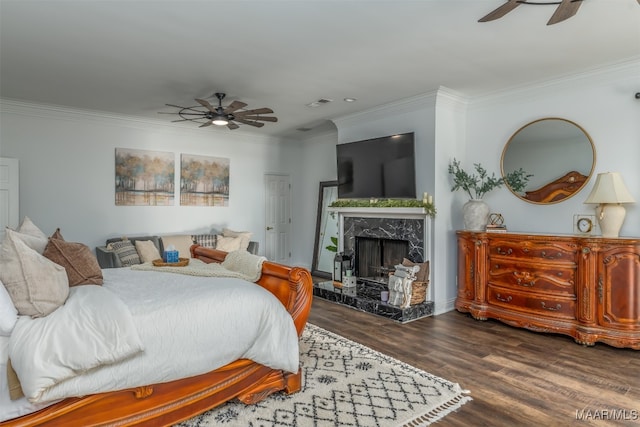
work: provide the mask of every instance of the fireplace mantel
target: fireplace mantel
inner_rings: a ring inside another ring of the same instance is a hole
[[[428,216],[427,211],[421,207],[330,207],[326,210],[330,212],[337,212],[340,216],[355,217],[382,218],[411,218],[422,219]]]

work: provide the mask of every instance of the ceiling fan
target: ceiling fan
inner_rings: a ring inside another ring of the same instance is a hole
[[[261,108],[249,110],[244,109],[248,104],[236,100],[224,108],[222,102],[226,95],[225,93],[215,93],[214,95],[218,100],[218,106],[214,106],[205,99],[194,99],[200,105],[185,107],[173,104],[164,104],[170,107],[174,107],[180,109],[177,113],[181,118],[171,122],[191,121],[202,124],[198,127],[206,127],[211,125],[222,126],[226,126],[232,130],[239,128],[239,123],[256,127],[260,127],[264,126],[263,122],[277,122],[277,118],[272,116],[263,116],[263,114],[270,114],[274,111],[269,108]],[[176,113],[158,112],[161,114],[174,114]]]
[[[480,19],[478,22],[486,22],[495,20],[501,18],[521,4],[534,5],[558,5],[555,12],[547,23],[547,25],[552,25],[563,21],[575,15],[581,5],[583,0],[572,0],[550,1],[545,2],[541,1],[515,0],[508,0],[506,3],[496,9]],[[636,1],[640,4],[640,0]]]

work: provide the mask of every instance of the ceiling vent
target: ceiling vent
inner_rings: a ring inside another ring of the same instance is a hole
[[[317,100],[308,104],[306,104],[307,107],[314,108],[319,106],[325,104],[332,102],[333,100],[325,98],[321,98]]]

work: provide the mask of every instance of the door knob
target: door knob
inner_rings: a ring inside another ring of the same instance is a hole
[[[265,228],[267,229],[265,230],[271,230],[274,228],[269,226]]]

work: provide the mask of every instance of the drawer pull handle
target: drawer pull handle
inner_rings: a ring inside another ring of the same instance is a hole
[[[506,298],[502,297],[500,293],[499,293],[497,294],[496,295],[496,299],[503,302],[511,302],[513,298],[510,295],[507,297]]]
[[[545,251],[542,251],[541,253],[541,257],[549,260],[558,259],[562,257],[562,253],[560,252],[554,255],[547,255]]]
[[[542,308],[551,311],[557,311],[561,309],[562,307],[562,305],[557,303],[555,307],[547,307],[545,303],[546,302],[541,302],[541,304]]]
[[[516,283],[521,286],[527,287],[531,287],[535,286],[535,279],[531,279],[531,275],[530,274],[525,272],[523,273],[518,272],[514,271],[513,274],[516,278]]]
[[[509,255],[513,252],[511,248],[505,251],[501,250],[503,249],[499,247],[497,249],[497,253],[501,255]]]

